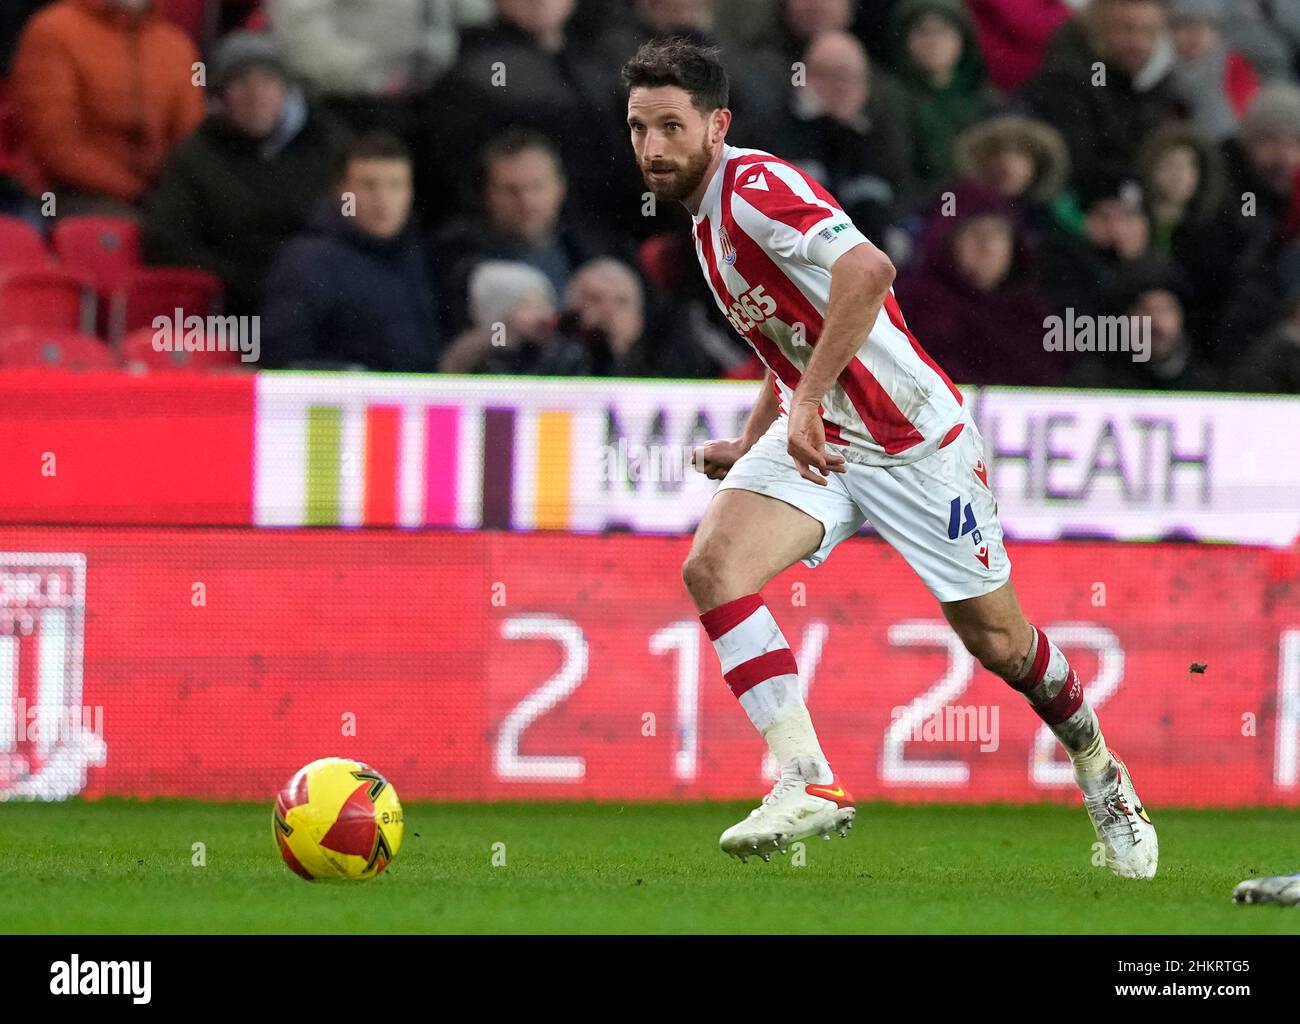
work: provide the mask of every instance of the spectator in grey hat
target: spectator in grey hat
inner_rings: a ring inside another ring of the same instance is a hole
[[[1239,120],[1260,88],[1258,75],[1248,60],[1229,46],[1222,30],[1228,6],[1225,0],[1170,0],[1169,13],[1176,60],[1170,79],[1171,90],[1185,106],[1196,129],[1211,141],[1220,142],[1237,132]]]
[[[1223,254],[1222,281],[1232,283],[1214,339],[1221,368],[1237,360],[1243,347],[1260,335],[1277,316],[1279,298],[1288,291],[1282,264],[1286,249],[1281,228],[1295,194],[1295,183],[1300,171],[1300,87],[1276,82],[1261,89],[1243,120],[1239,139],[1230,139],[1224,146],[1231,170],[1231,187],[1219,223],[1222,237],[1212,250]]]
[[[438,368],[443,372],[457,372],[559,375],[586,375],[591,369],[590,354],[582,343],[557,331],[557,299],[553,285],[543,272],[525,263],[489,259],[476,266],[468,278],[469,302],[473,326],[460,335],[445,354]]]
[[[143,224],[145,257],[152,263],[206,270],[224,281],[226,313],[255,313],[261,302],[261,281],[282,244],[305,225],[310,210],[327,185],[342,142],[341,130],[309,105],[301,89],[289,79],[277,46],[265,35],[239,32],[227,36],[213,58],[210,80],[212,102],[209,114],[196,132],[172,150],[156,190],[146,200]]]
[[[1247,158],[1258,182],[1276,197],[1284,200],[1289,198],[1296,173],[1300,168],[1300,86],[1278,83],[1261,90],[1248,110],[1242,125],[1241,140]]]
[[[1225,32],[1232,46],[1250,59],[1265,80],[1293,79],[1297,70],[1297,55],[1300,51],[1300,4],[1295,0],[1231,0],[1227,4]]]

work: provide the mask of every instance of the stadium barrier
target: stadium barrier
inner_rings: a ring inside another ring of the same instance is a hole
[[[723,682],[677,573],[687,538],[538,532],[9,526],[0,531],[0,797],[135,796],[265,800],[302,764],[328,753],[375,761],[406,799],[462,800],[551,798],[645,800],[752,797],[768,786],[763,747]],[[1263,547],[1080,541],[1010,544],[1014,576],[1025,607],[1075,662],[1112,746],[1124,755],[1152,806],[1300,805],[1300,552]],[[921,801],[1076,801],[1067,763],[1018,695],[971,662],[903,561],[876,537],[843,544],[822,569],[792,568],[765,592],[796,653],[824,747],[858,799]]]
[[[755,397],[755,382],[559,380],[272,372],[232,376],[8,373],[0,373],[0,463],[6,475],[0,494],[0,523],[307,526],[606,531],[679,534],[696,525],[715,486],[689,467],[691,448],[709,437],[736,435]],[[990,477],[1008,537],[1027,539],[1102,537],[1129,540],[1187,539],[1287,547],[1300,537],[1300,460],[1288,446],[1300,433],[1300,398],[1104,393],[985,388],[964,391],[988,446]]]

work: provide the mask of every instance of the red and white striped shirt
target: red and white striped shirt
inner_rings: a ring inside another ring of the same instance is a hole
[[[697,255],[720,309],[772,372],[782,409],[785,413],[821,332],[829,300],[832,265],[838,257],[866,240],[832,196],[805,172],[767,152],[728,146],[693,219]],[[962,417],[962,395],[910,333],[891,289],[869,336],[821,402],[828,442],[846,445],[868,464],[895,465],[914,461],[936,450]]]

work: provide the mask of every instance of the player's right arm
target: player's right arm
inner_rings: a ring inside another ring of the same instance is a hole
[[[773,375],[769,369],[764,379],[762,391],[750,413],[740,437],[727,440],[713,440],[695,449],[692,455],[692,465],[711,479],[720,480],[725,477],[733,464],[752,447],[767,430],[779,415],[779,406],[774,387]]]

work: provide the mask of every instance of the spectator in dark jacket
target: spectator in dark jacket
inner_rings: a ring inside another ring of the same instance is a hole
[[[1090,178],[1088,188],[1080,190],[1079,199],[1083,214],[1082,233],[1077,236],[1067,232],[1047,233],[1038,239],[1038,279],[1059,316],[1071,308],[1078,314],[1101,315],[1105,312],[1107,295],[1132,267],[1151,255],[1151,223],[1141,183],[1130,174]]]
[[[1300,173],[1300,88],[1290,84],[1275,83],[1261,90],[1244,118],[1240,138],[1229,140],[1224,148],[1229,171],[1228,195],[1215,225],[1221,239],[1212,250],[1223,258],[1219,287],[1227,292],[1212,344],[1214,362],[1223,370],[1233,365],[1250,345],[1281,315],[1281,299],[1300,283],[1300,249],[1286,230],[1288,209],[1300,200],[1295,184]]]
[[[1045,350],[1046,320],[1050,313],[1046,297],[1037,289],[1031,270],[1032,261],[1015,207],[996,194],[973,185],[956,190],[951,208],[939,207],[928,221],[914,265],[900,277],[896,290],[912,331],[920,344],[957,383],[1049,386],[1061,383],[1069,357]]]
[[[793,106],[784,118],[776,121],[767,147],[794,163],[825,185],[866,235],[882,245],[887,228],[914,200],[911,158],[906,131],[890,111],[875,82],[865,49],[856,38],[845,32],[825,32],[810,45],[804,59],[807,70],[807,85],[792,90]]]
[[[1300,289],[1295,289],[1283,304],[1280,318],[1246,352],[1231,372],[1227,386],[1234,390],[1300,395]]]
[[[236,32],[224,40],[213,62],[211,85],[219,103],[195,134],[174,148],[157,189],[146,201],[143,226],[145,257],[154,264],[195,267],[219,276],[225,287],[225,312],[243,315],[260,309],[262,281],[281,244],[304,227],[308,216],[328,187],[343,142],[336,128],[308,105],[301,90],[287,79],[278,51],[267,36]]]
[[[268,365],[356,366],[376,370],[413,372],[435,369],[440,353],[436,295],[430,282],[428,259],[410,215],[413,197],[411,159],[404,145],[392,135],[372,134],[348,145],[337,195],[312,220],[309,231],[289,241],[280,252],[267,279],[262,319],[263,352]]]
[[[434,88],[430,108],[438,113],[430,128],[429,151],[440,154],[440,159],[429,164],[427,185],[422,181],[421,216],[426,223],[442,222],[468,198],[473,188],[474,158],[489,142],[513,126],[533,130],[555,142],[576,186],[588,203],[601,204],[609,191],[609,168],[615,159],[614,140],[609,131],[616,95],[609,87],[611,71],[567,40],[566,28],[574,7],[573,0],[497,0],[497,20],[489,26],[462,32],[459,60]],[[621,136],[616,142],[626,151],[626,139]]]
[[[1223,233],[1214,223],[1223,208],[1225,176],[1221,151],[1189,126],[1172,124],[1158,130],[1144,143],[1136,165],[1142,177],[1150,217],[1153,253],[1173,261],[1188,278],[1189,287],[1183,301],[1190,333],[1199,340],[1212,331],[1222,298],[1222,277],[1225,254],[1219,247]]]
[[[529,131],[509,131],[487,148],[483,158],[482,213],[453,221],[435,239],[435,260],[441,278],[445,304],[444,321],[456,333],[468,324],[468,280],[475,266],[487,259],[524,262],[539,269],[549,280],[556,295],[563,294],[576,267],[595,256],[611,254],[615,244],[584,217],[565,211],[568,182],[557,150],[545,137]]]
[[[1124,279],[1117,283],[1108,297],[1107,315],[1125,319],[1130,351],[1098,351],[1078,353],[1069,382],[1072,386],[1113,389],[1170,390],[1213,390],[1218,378],[1202,362],[1185,329],[1184,305],[1189,284],[1176,268],[1162,260],[1149,260],[1130,268]]]
[[[1086,185],[1089,178],[1113,176],[1131,172],[1141,142],[1152,130],[1179,113],[1168,80],[1175,59],[1168,37],[1165,9],[1158,0],[1094,0],[1084,13],[1065,25],[1054,35],[1043,67],[1026,88],[1023,95],[1031,111],[1060,130],[1069,145],[1075,185]]]

